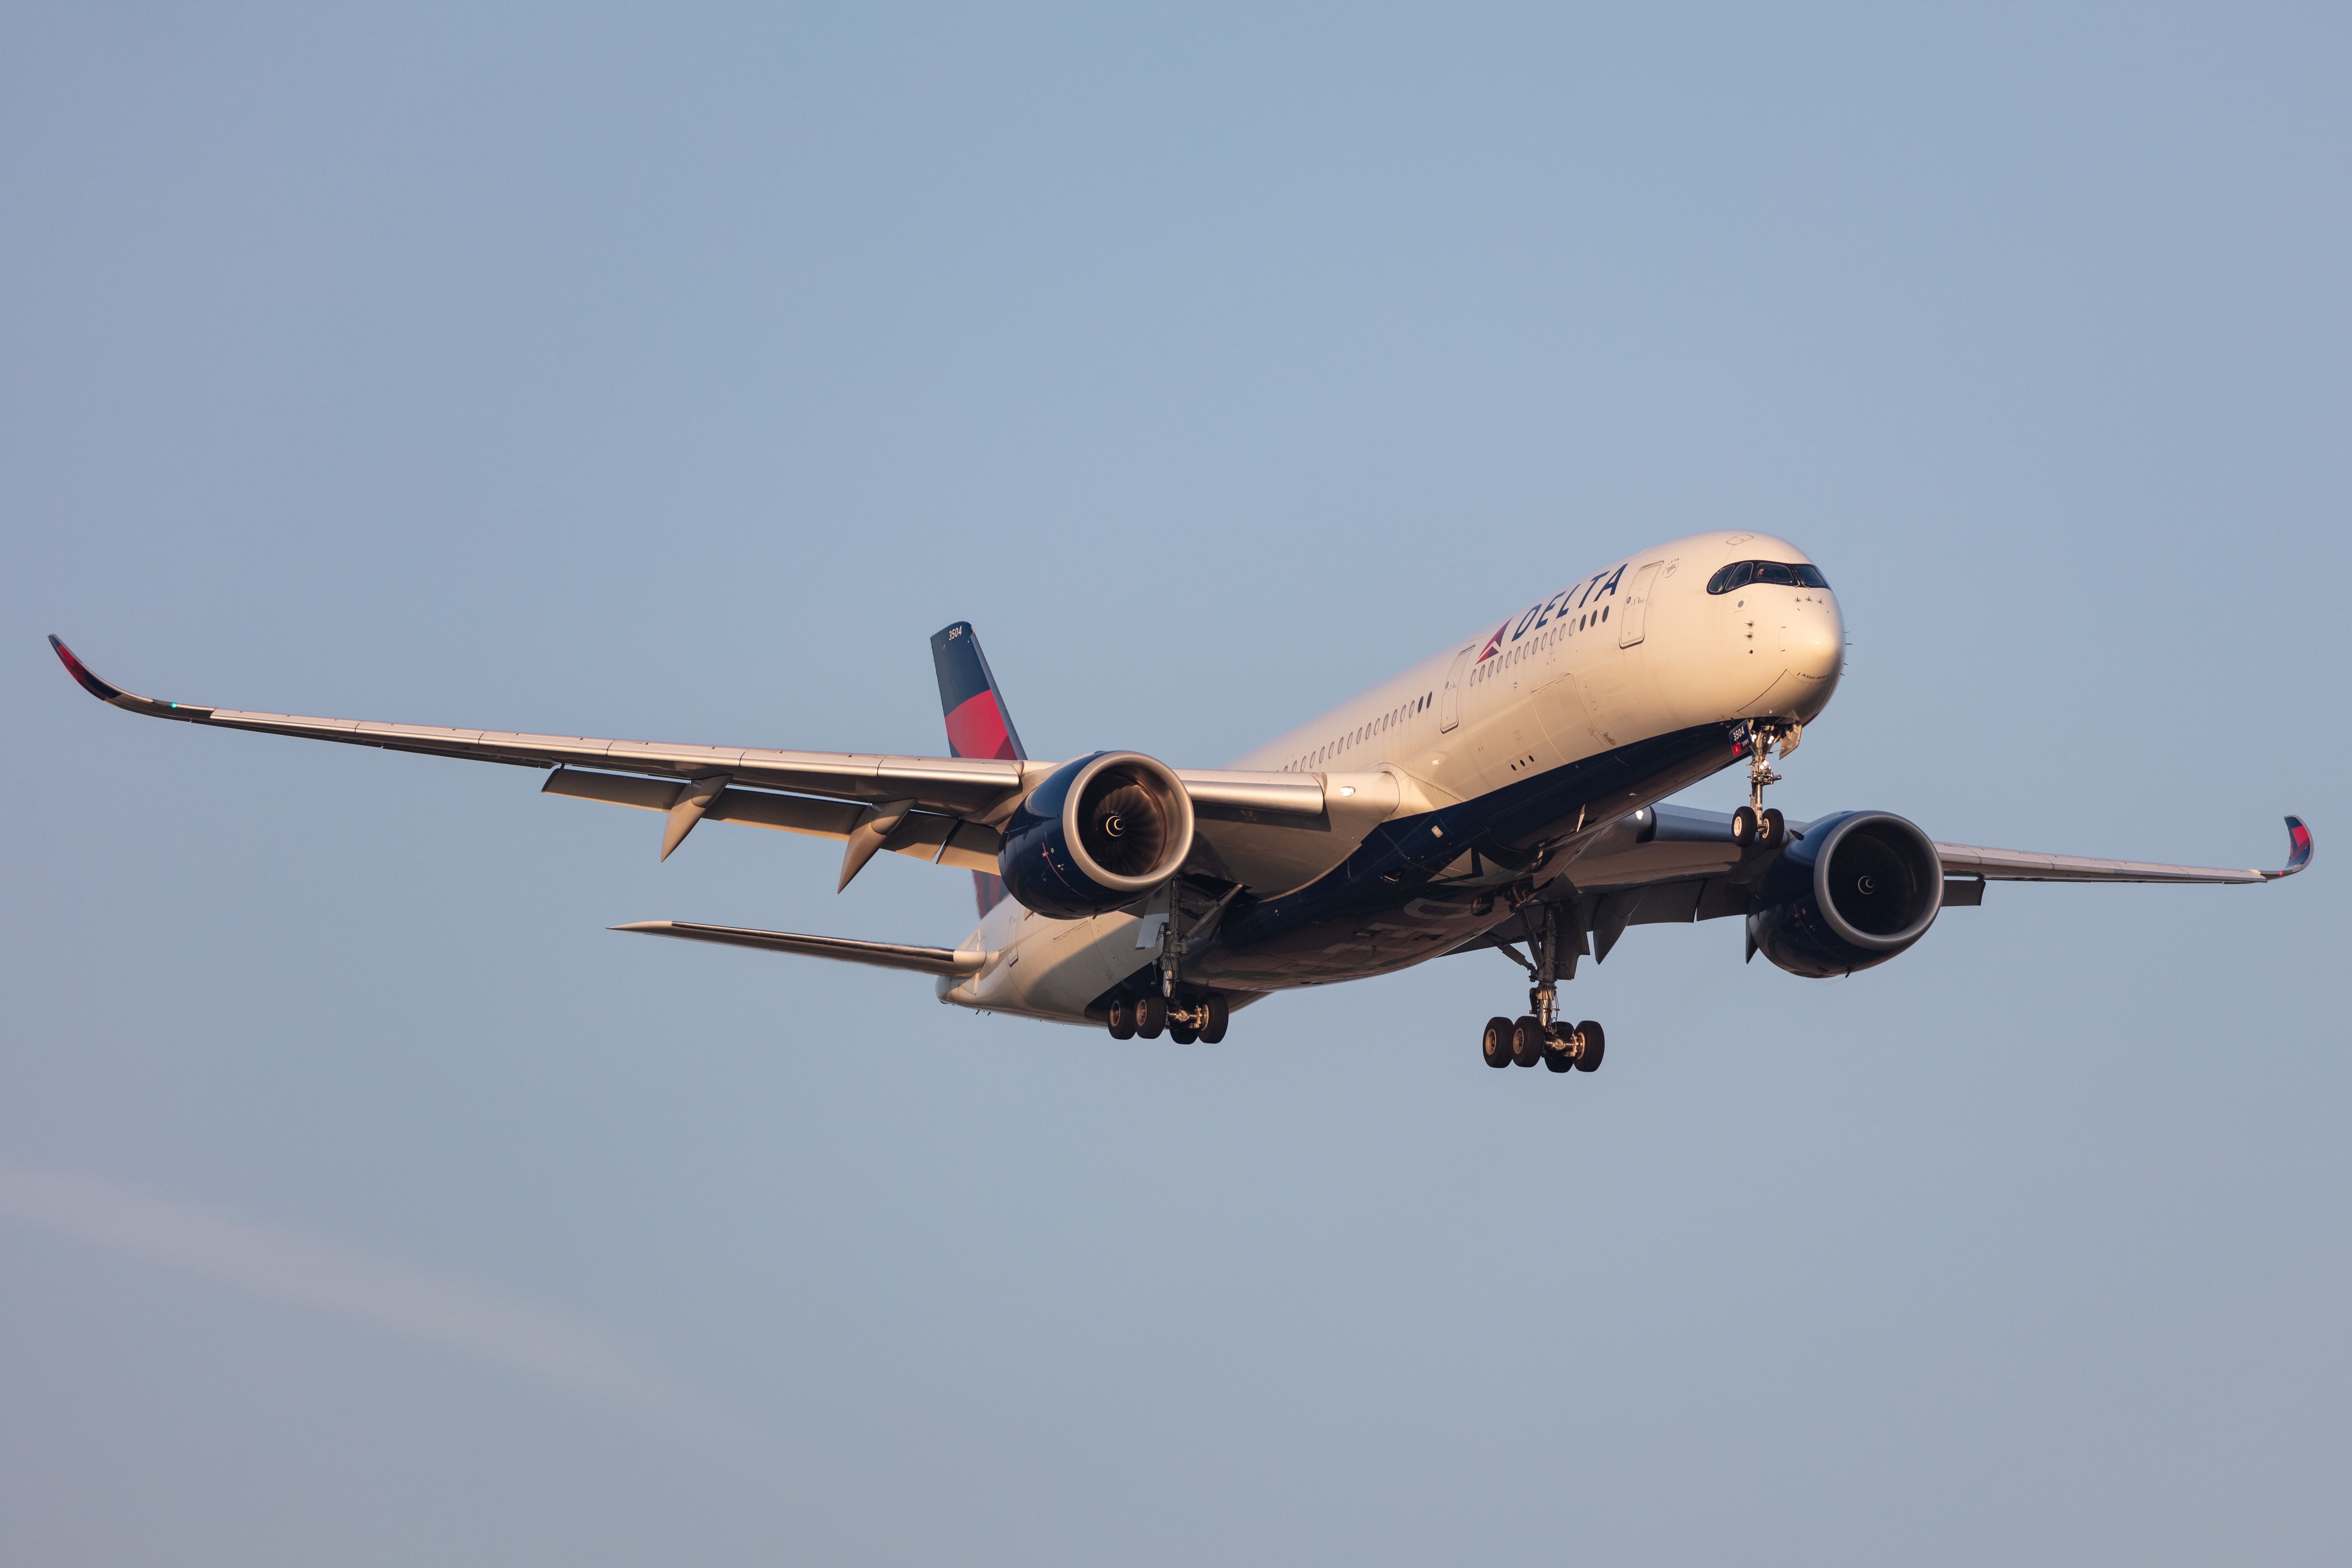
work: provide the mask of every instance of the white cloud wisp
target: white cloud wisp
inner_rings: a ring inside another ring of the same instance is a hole
[[[213,1208],[62,1172],[0,1167],[0,1214],[135,1258],[220,1279],[266,1298],[327,1311],[448,1349],[627,1411],[654,1426],[665,1436],[739,1463],[760,1464],[763,1444],[642,1364],[627,1346],[609,1334],[465,1283],[366,1255],[334,1243],[254,1223]]]

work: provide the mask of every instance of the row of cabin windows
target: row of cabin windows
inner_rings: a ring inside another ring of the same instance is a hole
[[[1425,711],[1434,702],[1435,693],[1431,692],[1394,709],[1349,733],[1286,763],[1284,771],[1304,771],[1328,761],[1342,751],[1370,739],[1409,718]]]
[[[1513,650],[1492,663],[1473,671],[1471,679],[1474,683],[1482,683],[1503,668],[1513,665],[1550,645],[1554,638],[1601,625],[1608,619],[1609,606],[1604,606],[1597,612],[1588,612],[1572,625],[1564,624],[1554,630],[1539,635],[1526,647]]]

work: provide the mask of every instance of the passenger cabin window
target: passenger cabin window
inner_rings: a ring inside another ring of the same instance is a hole
[[[1788,585],[1827,590],[1828,584],[1819,569],[1813,565],[1761,561],[1745,561],[1726,565],[1710,579],[1706,591],[1711,595],[1720,595],[1754,584]]]

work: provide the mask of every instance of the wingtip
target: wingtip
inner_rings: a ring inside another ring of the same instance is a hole
[[[2288,815],[2284,818],[2290,840],[2291,852],[2287,864],[2279,871],[2263,873],[2268,879],[2276,879],[2296,874],[2306,868],[2312,860],[2314,850],[2313,835],[2305,821],[2297,816]]]
[[[112,702],[125,695],[122,691],[95,676],[58,636],[49,633],[47,640],[69,674],[89,693],[103,701]]]

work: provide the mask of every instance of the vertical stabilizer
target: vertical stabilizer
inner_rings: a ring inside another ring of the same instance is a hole
[[[1021,761],[1026,758],[1002,694],[969,622],[957,622],[934,634],[931,644],[951,756]],[[1005,896],[1003,880],[992,873],[974,872],[977,905],[982,917]]]

